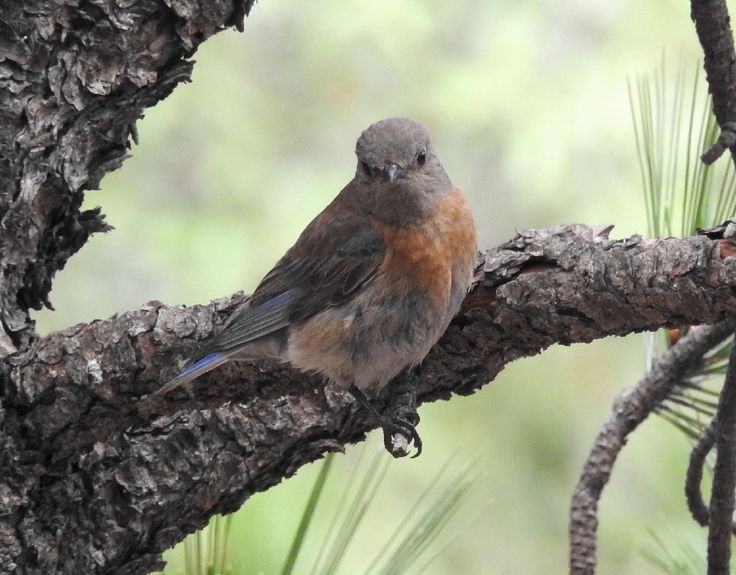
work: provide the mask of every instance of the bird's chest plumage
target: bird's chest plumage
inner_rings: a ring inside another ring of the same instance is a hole
[[[368,285],[348,303],[318,313],[290,335],[288,355],[291,362],[300,369],[318,371],[339,384],[348,386],[354,383],[363,390],[380,389],[406,366],[418,364],[442,334],[459,308],[471,282],[475,252],[475,230],[471,214],[459,190],[453,190],[416,226],[389,226],[376,224],[387,246],[385,257]]]
[[[397,226],[379,226],[388,247],[385,259],[379,269],[379,275],[385,276],[385,284],[393,289],[421,289],[433,308],[438,309],[448,306],[453,295],[453,285],[470,281],[468,274],[472,273],[472,267],[475,254],[475,232],[471,215],[459,190],[454,190],[451,194],[439,202],[433,211],[421,220],[421,224],[409,227]]]

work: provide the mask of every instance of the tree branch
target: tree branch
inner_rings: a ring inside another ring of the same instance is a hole
[[[180,0],[173,2],[142,0],[124,2],[60,0],[0,0],[0,224],[0,358],[29,344],[35,336],[29,310],[49,306],[48,297],[54,275],[93,233],[109,230],[99,209],[81,210],[84,190],[96,188],[104,174],[120,166],[126,157],[131,135],[135,140],[135,124],[146,108],[167,97],[178,83],[189,80],[193,64],[189,59],[201,42],[227,26],[234,25],[242,30],[243,18],[255,0]]]
[[[596,534],[598,522],[597,516],[598,502],[602,492],[610,477],[616,460],[628,437],[655,409],[666,398],[673,388],[687,376],[688,372],[698,366],[702,357],[708,350],[731,334],[736,326],[736,320],[728,319],[716,325],[693,329],[659,357],[644,378],[634,387],[623,392],[615,401],[611,415],[601,429],[585,461],[581,475],[573,494],[570,512],[570,573],[576,575],[593,575],[596,565]]]
[[[245,299],[241,293],[206,306],[182,307],[152,303],[138,310],[49,335],[2,364],[3,398],[0,462],[7,473],[0,481],[3,509],[0,518],[0,558],[6,571],[20,562],[41,571],[145,573],[160,564],[160,552],[203,524],[214,514],[234,511],[253,492],[264,490],[294,473],[299,466],[362,438],[372,425],[343,393],[283,365],[262,363],[226,366],[194,383],[192,395],[186,390],[157,402],[137,401],[174,373],[181,360],[216,329],[230,310]],[[731,251],[731,241],[700,236],[678,239],[612,241],[586,226],[572,225],[546,230],[528,230],[479,258],[477,282],[462,311],[417,372],[420,402],[471,393],[495,377],[512,360],[537,353],[555,343],[568,344],[665,326],[717,322],[736,310],[736,258],[722,257]]]
[[[691,14],[704,55],[704,65],[708,84],[713,100],[713,112],[722,131],[718,140],[709,150],[705,151],[701,159],[707,164],[713,163],[727,148],[731,149],[732,155],[736,161],[736,106],[736,55],[730,23],[730,18],[725,0],[691,0]]]
[[[154,303],[111,319],[80,325],[38,340],[28,310],[46,305],[53,276],[91,235],[108,228],[99,210],[81,210],[84,190],[96,187],[102,176],[122,163],[140,115],[190,76],[192,55],[200,43],[229,24],[240,28],[253,0],[139,0],[132,2],[58,0],[0,1],[0,359],[0,572],[145,573],[161,565],[160,551],[207,522],[213,514],[235,510],[251,493],[269,488],[304,464],[362,437],[371,424],[344,394],[279,364],[227,366],[196,383],[191,397],[184,392],[156,403],[137,400],[175,372],[179,361],[220,325],[225,314],[245,298],[238,294],[206,306],[185,308]],[[718,322],[735,311],[736,263],[726,256],[734,251],[729,240],[705,238],[612,241],[585,226],[566,226],[546,231],[524,231],[508,243],[481,256],[477,283],[463,310],[418,372],[421,402],[470,393],[494,378],[507,363],[557,343],[567,344],[671,325]]]
[[[707,527],[710,521],[710,512],[703,499],[701,489],[703,470],[707,456],[715,444],[716,434],[716,415],[705,428],[691,450],[686,476],[685,492],[688,508],[694,520],[703,527]],[[732,531],[736,527],[732,525]]]
[[[710,512],[708,546],[708,575],[730,575],[732,525],[734,506],[734,489],[736,485],[736,345],[732,345],[731,352],[724,385],[720,395],[716,418],[716,445],[717,451],[710,505]]]
[[[189,79],[194,51],[201,42],[229,25],[241,28],[254,0],[139,0],[120,2],[101,0],[0,0],[0,361],[0,538],[0,572],[51,573],[147,572],[161,562],[159,554],[132,553],[138,527],[124,493],[108,475],[101,484],[92,470],[96,458],[110,458],[120,445],[125,445],[116,473],[123,473],[133,440],[119,435],[126,426],[113,401],[121,401],[135,376],[138,359],[125,355],[144,340],[136,339],[136,317],[145,322],[146,309],[129,315],[129,332],[110,332],[121,324],[110,322],[78,328],[76,334],[39,343],[29,311],[47,305],[52,278],[92,234],[110,229],[99,210],[81,210],[85,190],[96,188],[103,175],[122,164],[142,111],[166,97],[178,83]],[[43,390],[34,384],[37,373],[55,369],[52,358],[54,341],[77,347],[56,349],[77,366],[67,372],[76,378]],[[90,386],[104,376],[113,378],[116,393],[90,400]],[[106,412],[114,416],[116,441],[105,442],[106,433],[91,447]],[[65,431],[79,443],[63,447],[64,454],[55,454],[39,443],[52,438],[62,443]],[[37,421],[24,420],[24,408],[34,417],[51,417],[42,433]],[[101,363],[94,350],[104,348],[109,353]],[[97,515],[95,501],[104,501],[100,508],[113,514]],[[65,481],[59,478],[71,469],[75,470]],[[66,540],[64,534],[85,539]],[[152,537],[145,528],[141,537]],[[75,551],[87,557],[73,558]],[[22,361],[33,356],[35,363]],[[135,489],[146,490],[142,482]]]
[[[707,80],[713,99],[713,110],[719,125],[736,121],[736,56],[727,5],[724,0],[691,0],[691,17],[694,21],[697,35],[704,53],[704,64]]]

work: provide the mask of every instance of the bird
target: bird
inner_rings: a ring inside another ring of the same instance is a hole
[[[393,379],[418,365],[445,331],[471,286],[476,254],[476,231],[473,217],[463,193],[451,183],[433,147],[428,131],[420,123],[398,116],[375,122],[361,133],[356,144],[357,167],[354,176],[326,208],[309,223],[293,245],[260,282],[249,299],[228,318],[222,331],[209,338],[178,374],[152,394],[158,397],[229,361],[276,359],[307,373],[318,373],[353,396],[383,426],[385,446],[396,456],[388,437],[397,430],[421,452],[421,441],[415,427],[418,419],[381,416],[368,397],[378,395]]]

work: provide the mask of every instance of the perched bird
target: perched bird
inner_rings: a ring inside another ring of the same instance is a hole
[[[419,364],[446,329],[470,287],[476,251],[476,234],[472,215],[460,190],[453,187],[433,148],[427,130],[408,118],[389,118],[373,124],[362,133],[356,143],[357,169],[354,177],[335,198],[304,230],[298,239],[260,283],[248,301],[230,317],[222,331],[207,341],[180,374],[160,388],[155,395],[169,392],[228,361],[276,358],[306,372],[317,372],[348,391],[379,420],[385,435],[399,430],[421,450],[421,443],[413,421],[394,421],[378,414],[366,396],[380,391],[403,370]]]

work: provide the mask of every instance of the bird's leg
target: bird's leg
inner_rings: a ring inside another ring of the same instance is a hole
[[[362,391],[354,385],[349,388],[350,392],[355,398],[375,419],[382,427],[384,435],[384,446],[395,458],[407,456],[409,445],[413,442],[417,450],[413,457],[420,456],[422,449],[422,441],[416,430],[416,426],[419,422],[419,417],[416,411],[416,391],[412,374],[407,370],[390,383],[390,400],[387,414],[381,415]]]
[[[422,441],[416,430],[420,420],[416,405],[416,383],[414,371],[408,368],[389,383],[389,402],[388,413],[390,433],[387,433],[387,426],[384,426],[384,443],[389,451],[393,452],[392,448],[399,447],[405,456],[408,452],[408,446],[413,442],[417,451],[411,458],[418,457],[422,451]],[[406,447],[400,447],[402,439]]]

